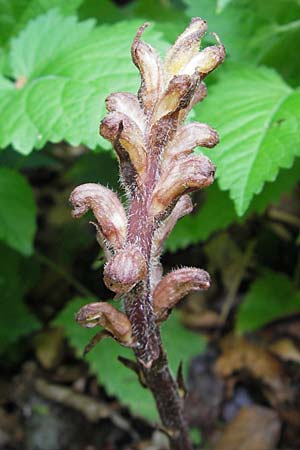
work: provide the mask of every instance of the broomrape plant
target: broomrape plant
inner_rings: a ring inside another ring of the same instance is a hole
[[[124,364],[135,371],[143,385],[152,391],[163,425],[173,450],[188,450],[192,448],[183,409],[185,392],[180,367],[176,381],[169,370],[167,358],[162,345],[159,327],[182,297],[192,291],[209,289],[210,275],[202,269],[183,267],[164,276],[160,258],[165,240],[179,219],[192,211],[193,205],[188,193],[210,185],[214,182],[215,167],[206,156],[192,153],[197,146],[214,147],[218,142],[218,133],[206,124],[198,123],[182,124],[193,106],[204,99],[207,92],[203,79],[224,60],[225,50],[218,37],[214,34],[217,43],[198,52],[201,39],[207,30],[206,20],[195,18],[167,52],[164,64],[152,47],[140,39],[148,23],[138,29],[131,48],[132,59],[141,74],[141,85],[137,96],[130,93],[112,93],[106,100],[108,113],[100,125],[100,134],[111,142],[118,157],[121,181],[127,196],[127,209],[123,206],[116,194],[107,188],[97,184],[89,183],[78,186],[71,194],[70,200],[74,208],[73,215],[76,219],[91,209],[96,219],[97,240],[104,250],[107,260],[104,270],[104,281],[107,287],[116,294],[114,299],[123,301],[124,313],[104,301],[86,305],[76,314],[76,321],[84,327],[104,327],[86,347],[86,353],[104,337],[111,337],[124,346],[132,348],[137,362],[121,359]]]

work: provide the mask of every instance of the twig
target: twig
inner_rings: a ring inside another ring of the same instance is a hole
[[[92,292],[76,279],[62,267],[55,262],[50,259],[45,255],[36,250],[34,255],[40,263],[46,266],[53,271],[60,275],[63,279],[67,281],[67,283],[75,288],[78,292],[80,294],[91,299],[96,298],[96,297]]]

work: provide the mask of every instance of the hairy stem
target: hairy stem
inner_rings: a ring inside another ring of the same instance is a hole
[[[192,446],[188,434],[188,429],[183,410],[184,403],[179,394],[179,390],[176,382],[170,372],[167,359],[162,347],[160,347],[160,354],[158,359],[153,364],[150,369],[143,368],[143,371],[146,382],[154,397],[162,422],[169,437],[172,450],[191,450]]]
[[[145,280],[128,294],[125,301],[125,308],[133,329],[133,333],[138,344],[134,351],[140,368],[144,375],[147,386],[151,391],[155,400],[159,414],[166,432],[169,437],[172,450],[191,450],[192,446],[188,434],[188,429],[183,410],[184,403],[179,394],[179,388],[171,373],[166,355],[163,348],[159,328],[156,323],[152,305],[151,282],[151,249],[155,227],[148,215],[148,209],[149,199],[155,185],[154,181],[157,164],[157,160],[151,164],[143,195],[133,196],[130,211],[128,229],[128,241],[135,244],[137,240],[147,263],[148,271]],[[146,362],[149,357],[149,366]]]

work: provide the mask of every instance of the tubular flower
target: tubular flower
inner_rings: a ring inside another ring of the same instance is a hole
[[[178,301],[190,292],[198,290],[207,290],[210,286],[210,276],[206,271],[195,268],[183,268],[173,271],[168,274],[159,282],[154,291],[153,296],[154,311],[158,321],[162,321],[166,319],[172,308],[176,305]]]
[[[101,185],[90,183],[86,183],[75,188],[70,195],[70,201],[74,208],[72,213],[73,217],[78,218],[85,214],[91,208],[98,223],[97,232],[116,250],[122,247],[126,239],[127,225],[127,218],[122,204],[115,193]]]
[[[101,326],[105,329],[105,333],[101,332],[96,335],[98,337],[92,339],[92,346],[95,344],[97,339],[101,339],[109,335],[115,338],[121,344],[128,347],[132,347],[133,343],[132,328],[130,322],[125,314],[119,311],[110,304],[105,302],[94,302],[96,303],[91,303],[84,306],[78,311],[75,318],[77,323],[82,326],[88,328],[93,328],[97,326]],[[87,349],[90,350],[91,346]]]

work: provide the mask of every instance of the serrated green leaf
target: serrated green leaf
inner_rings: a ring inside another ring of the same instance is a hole
[[[217,32],[226,48],[227,53],[230,57],[240,61],[249,61],[250,57],[254,62],[256,58],[256,52],[249,44],[250,39],[257,30],[259,26],[261,26],[267,22],[266,18],[260,17],[256,14],[256,10],[248,0],[242,0],[231,2],[222,11],[218,10],[218,4],[217,0],[186,0],[183,1],[187,6],[186,12],[191,17],[199,16],[207,20],[209,32]]]
[[[0,240],[4,242],[11,247],[19,251],[25,255],[28,255],[32,253],[34,235],[36,230],[36,207],[32,191],[26,179],[18,173],[10,169],[1,167],[0,170]]]
[[[296,183],[300,181],[300,162],[299,158],[296,158],[293,165],[291,169],[281,169],[275,181],[271,183],[266,183],[261,193],[257,195],[255,195],[245,216],[247,218],[251,214],[256,213],[260,214],[264,212],[267,206],[271,204],[276,204],[281,198],[285,194],[290,193],[296,184]]]
[[[189,245],[196,244],[197,242],[206,240],[213,232],[227,228],[231,223],[235,221],[237,217],[235,211],[233,203],[229,197],[227,192],[221,191],[216,183],[206,190],[206,196],[203,204],[195,215],[189,215],[180,220],[175,227],[167,241],[166,246],[167,250],[173,252],[179,249],[185,248]]]
[[[238,333],[243,333],[257,329],[275,320],[296,312],[300,312],[300,293],[295,291],[291,280],[285,274],[277,272],[267,271],[264,275],[256,280],[251,286],[249,291],[246,295],[238,311],[236,321],[236,329]]]
[[[18,255],[8,248],[0,245],[0,277],[1,299],[0,303],[1,307],[0,322],[0,353],[6,351],[9,346],[15,342],[22,336],[26,335],[39,328],[40,324],[36,317],[29,311],[23,300],[23,284],[20,275],[20,259]]]
[[[60,15],[58,10],[51,10],[50,12],[40,17],[36,20],[30,22],[29,26],[22,31],[17,38],[12,39],[11,43],[10,62],[12,70],[12,76],[17,80],[20,76],[24,76],[28,79],[33,79],[44,73],[51,62],[62,54],[67,54],[70,49],[74,47],[79,41],[84,40],[89,36],[94,25],[94,21],[90,20],[79,23],[76,17],[64,17]]]
[[[79,6],[83,0],[69,0],[67,1],[61,0],[0,0],[0,45],[5,44],[8,39],[18,33],[25,25],[28,21],[46,12],[50,9],[55,7],[59,8],[60,12],[65,15],[72,14]]]
[[[133,355],[132,351],[121,346],[111,339],[105,339],[90,352],[85,359],[88,361],[91,370],[98,378],[99,382],[105,385],[107,392],[111,395],[117,396],[123,404],[129,406],[133,413],[143,417],[151,421],[157,420],[157,413],[154,401],[149,391],[141,387],[135,374],[130,370],[122,365],[117,359],[119,355],[133,359]],[[172,369],[176,373],[180,361],[182,360],[184,365],[185,370],[190,359],[198,354],[203,350],[204,346],[203,340],[197,335],[185,329],[180,323],[177,314],[173,313],[166,323],[162,328],[162,334]],[[79,356],[81,356],[85,346],[95,333],[95,330],[82,328],[75,323],[74,315],[80,308],[84,304],[88,303],[89,299],[76,298],[69,302],[65,308],[54,321],[53,324],[64,328],[67,337]]]
[[[268,205],[277,203],[283,194],[289,193],[300,179],[300,160],[297,158],[292,168],[287,170],[280,170],[278,176],[274,182],[265,184],[263,191],[259,194],[254,196],[249,208],[243,217],[239,218],[236,213],[233,202],[226,191],[221,191],[216,182],[205,191],[205,201],[196,214],[186,216],[177,223],[166,244],[166,249],[172,252],[208,239],[212,233],[225,229],[230,225],[236,222],[242,222],[254,213],[261,214],[264,212]]]
[[[23,87],[17,90],[13,83],[3,77],[0,83],[6,88],[0,91],[0,147],[5,147],[11,144],[22,153],[27,154],[34,148],[42,148],[47,141],[55,142],[66,140],[72,145],[84,144],[93,149],[99,145],[109,149],[107,141],[100,137],[98,131],[100,119],[105,115],[105,98],[111,91],[136,91],[139,84],[138,73],[130,58],[130,46],[140,22],[136,21],[124,22],[109,26],[103,26],[93,29],[91,21],[79,23],[73,18],[63,18],[54,10],[32,21],[14,42],[10,58],[15,76],[28,78]],[[150,30],[147,37],[157,48],[164,49],[165,45],[157,32]]]
[[[228,67],[223,72],[219,82],[212,86],[205,102],[198,107],[196,117],[208,123],[217,129],[221,137],[221,141],[215,151],[208,154],[216,164],[218,181],[222,190],[229,190],[239,216],[243,215],[247,209],[254,195],[261,191],[265,182],[275,180],[280,168],[288,168],[292,166],[295,156],[300,154],[300,92],[292,90],[273,70],[265,68],[256,68],[251,66],[234,64]]]

